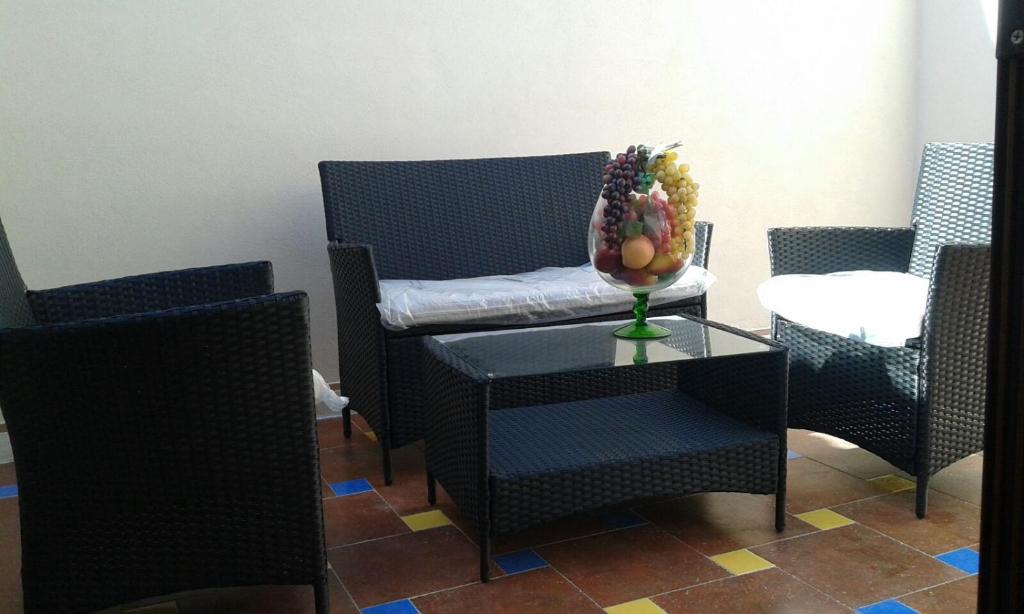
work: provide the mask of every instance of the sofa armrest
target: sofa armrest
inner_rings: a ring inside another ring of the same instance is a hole
[[[244,263],[170,271],[75,285],[26,293],[29,303],[38,322],[48,324],[164,310],[265,295],[273,292],[273,274],[270,262],[251,262]]]
[[[947,244],[939,247],[936,253],[923,329],[923,391],[927,404],[919,419],[923,421],[922,427],[931,433],[931,446],[920,450],[919,462],[922,470],[932,473],[965,456],[964,450],[976,451],[982,449],[987,376],[989,305],[990,246],[986,245]]]
[[[839,271],[868,270],[907,272],[914,235],[914,228],[828,227],[795,227],[791,228],[773,228],[768,230],[768,241],[772,276],[788,274],[825,274]]]
[[[378,279],[371,246],[330,242],[328,248],[335,298],[339,352],[339,376],[341,389],[351,400],[352,408],[365,417],[379,437],[387,437],[389,430],[388,413],[385,409],[387,398],[386,361],[387,357],[384,333],[376,305],[380,300]]]

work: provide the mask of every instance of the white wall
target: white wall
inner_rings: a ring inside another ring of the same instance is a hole
[[[972,142],[991,142],[994,138],[996,71],[994,34],[998,0],[930,0],[920,3],[918,14],[918,72],[916,134],[918,145],[931,141]]]
[[[682,138],[703,196],[699,217],[716,223],[711,263],[720,280],[711,293],[710,315],[744,328],[766,326],[768,316],[757,304],[753,289],[769,274],[764,230],[773,225],[906,223],[917,156],[914,115],[915,3],[889,0],[739,2],[681,1],[362,2],[124,1],[32,2],[0,0],[0,211],[29,286],[41,287],[163,269],[264,258],[274,261],[279,289],[305,288],[311,295],[315,360],[330,380],[336,376],[335,327],[316,162],[321,159],[403,159],[515,155],[622,148],[633,142]]]

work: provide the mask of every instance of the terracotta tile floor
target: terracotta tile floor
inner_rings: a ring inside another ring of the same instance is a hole
[[[982,457],[969,457],[933,478],[929,517],[917,520],[906,476],[876,457],[841,440],[805,431],[790,431],[789,488],[787,530],[780,535],[773,530],[773,498],[729,492],[641,502],[629,507],[584,514],[545,525],[496,541],[491,584],[478,582],[476,536],[440,488],[437,508],[427,506],[420,446],[412,446],[394,453],[396,484],[383,486],[378,450],[365,423],[357,419],[352,440],[342,438],[340,419],[320,423],[325,521],[331,567],[332,613],[461,613],[608,612],[614,614],[676,612],[849,612],[873,606],[867,611],[972,612],[978,583],[971,567],[977,552]],[[283,613],[312,611],[312,590],[304,587],[264,587],[199,591],[162,597],[131,606],[141,613]],[[0,464],[0,614],[21,611],[19,541],[14,466]]]

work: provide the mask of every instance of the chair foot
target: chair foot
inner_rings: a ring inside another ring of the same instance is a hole
[[[489,582],[490,578],[489,560],[491,547],[489,532],[481,531],[480,540],[480,576],[481,582],[485,583]]]
[[[318,584],[314,585],[315,610],[316,614],[329,614],[329,592],[326,580]]]
[[[778,533],[784,532],[786,523],[785,510],[785,492],[780,492],[776,494],[775,511],[775,527]]]
[[[431,506],[436,505],[436,481],[432,473],[428,471],[426,472],[427,486],[427,496],[428,502]]]
[[[342,411],[343,423],[343,431],[345,439],[351,439],[352,433],[352,426],[351,413],[350,409],[346,406]]]
[[[928,476],[918,476],[916,490],[916,514],[917,518],[922,519],[926,516],[928,501]]]

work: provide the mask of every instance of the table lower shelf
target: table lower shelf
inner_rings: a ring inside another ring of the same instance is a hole
[[[565,515],[643,497],[713,491],[733,491],[768,494],[777,492],[780,468],[780,441],[776,434],[747,426],[674,389],[656,392],[540,406],[493,410],[488,415],[492,522],[493,534],[507,533]]]

